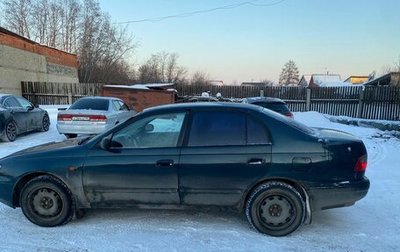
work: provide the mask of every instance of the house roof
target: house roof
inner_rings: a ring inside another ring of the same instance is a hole
[[[361,79],[365,79],[365,81],[369,81],[368,80],[370,76],[358,75],[353,75],[349,76],[346,80],[345,78],[344,82],[351,82],[351,79],[354,78]]]
[[[400,78],[400,72],[390,72],[392,73],[388,73],[381,76],[365,83],[363,84],[366,85],[399,85],[400,83],[399,83],[395,81],[393,83],[392,78],[392,76],[399,76]],[[398,79],[397,77],[396,79]]]
[[[312,77],[314,83],[319,85],[320,84],[330,82],[342,82],[341,79],[340,75],[336,74],[313,74]]]

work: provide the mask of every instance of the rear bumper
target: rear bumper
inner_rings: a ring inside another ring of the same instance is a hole
[[[78,123],[80,124],[74,123],[75,124],[69,123],[57,123],[56,127],[57,127],[58,132],[61,134],[98,134],[110,128],[112,126],[107,124],[102,124],[87,122],[83,123]]]
[[[370,185],[370,181],[366,176],[362,180],[356,181],[346,181],[338,183],[328,184],[321,185],[309,188],[308,192],[310,197],[311,209],[314,210],[322,210],[326,209],[342,207],[354,205],[356,201],[361,199],[366,196]]]

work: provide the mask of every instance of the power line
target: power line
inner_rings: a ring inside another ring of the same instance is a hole
[[[148,18],[136,20],[127,21],[123,22],[117,22],[117,24],[129,24],[133,23],[152,22],[158,22],[163,21],[167,19],[180,18],[184,18],[200,14],[208,13],[221,10],[226,10],[233,9],[248,5],[252,6],[261,7],[267,7],[277,5],[287,0],[281,0],[270,3],[264,3],[266,4],[259,3],[255,3],[261,1],[259,0],[254,0],[252,1],[240,2],[240,3],[222,6],[209,9],[200,10],[172,15],[165,16],[152,18]]]

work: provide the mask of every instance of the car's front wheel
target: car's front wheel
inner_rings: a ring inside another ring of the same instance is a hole
[[[12,142],[16,139],[17,135],[18,132],[16,123],[15,122],[11,120],[12,121],[8,121],[5,126],[4,137],[3,135],[2,140],[8,142]]]
[[[251,225],[260,232],[266,234],[273,236],[284,236],[293,232],[302,224],[305,214],[305,204],[299,192],[292,186],[282,182],[274,181],[265,183],[259,186],[252,191],[247,201],[245,212],[248,220]]]
[[[29,181],[23,188],[20,194],[20,205],[25,216],[33,223],[40,226],[49,227],[62,225],[67,223],[72,219],[74,212],[73,200],[72,199],[71,194],[66,186],[62,182],[55,178],[50,176],[40,176]]]

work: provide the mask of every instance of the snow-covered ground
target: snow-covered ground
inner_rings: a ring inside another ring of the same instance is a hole
[[[263,235],[251,229],[243,216],[236,213],[219,211],[137,210],[99,210],[91,211],[82,219],[73,221],[65,226],[53,228],[44,228],[33,225],[24,217],[20,209],[12,209],[0,203],[0,251],[375,251],[400,251],[400,188],[399,184],[400,174],[400,140],[390,133],[368,128],[349,126],[331,122],[321,114],[314,112],[295,113],[295,119],[311,126],[332,128],[349,132],[361,138],[367,146],[369,157],[367,175],[371,181],[371,187],[367,196],[352,207],[328,210],[314,213],[312,225],[304,226],[287,237],[276,238]],[[44,133],[34,133],[18,137],[14,143],[0,143],[0,157],[27,147],[65,138],[57,132],[55,127],[57,111],[55,107],[44,107],[49,111],[52,124],[50,130]]]

